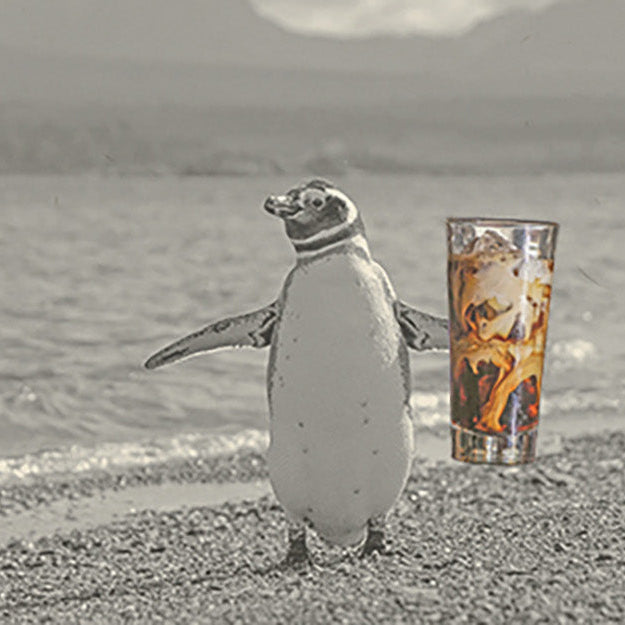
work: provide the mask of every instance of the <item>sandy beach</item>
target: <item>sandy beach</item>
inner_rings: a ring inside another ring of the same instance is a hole
[[[228,458],[201,458],[145,467],[33,480],[0,489],[1,526],[19,528],[19,539],[5,537],[0,548],[0,618],[7,623],[605,623],[625,620],[625,433],[608,433],[563,441],[557,453],[544,454],[534,465],[516,468],[476,466],[440,461],[415,460],[409,482],[391,517],[388,534],[388,554],[365,558],[311,541],[316,566],[298,572],[279,566],[285,550],[283,513],[268,488],[263,456],[247,452]],[[106,503],[125,493],[134,499],[139,492],[152,492],[153,506],[138,502],[136,511],[100,523]],[[65,510],[60,529],[44,531],[47,509]],[[197,505],[202,486],[211,504]],[[170,502],[163,502],[158,489],[169,490]],[[100,510],[89,520],[87,510]],[[176,488],[182,497],[175,502]]]

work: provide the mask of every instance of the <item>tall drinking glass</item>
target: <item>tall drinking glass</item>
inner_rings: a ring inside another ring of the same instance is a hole
[[[450,327],[450,372],[452,457],[458,460],[477,463],[516,464],[531,462],[535,457],[543,365],[558,224],[550,222],[501,219],[453,218],[447,220],[448,252],[448,292]]]

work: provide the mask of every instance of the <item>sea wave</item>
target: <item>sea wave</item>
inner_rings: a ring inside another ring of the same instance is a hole
[[[561,419],[576,413],[587,413],[592,411],[596,413],[617,411],[623,405],[623,398],[615,394],[608,394],[599,389],[589,390],[568,389],[561,391],[546,394],[540,401],[540,413],[543,418]],[[445,392],[413,392],[410,401],[417,429],[441,430],[446,428],[449,422],[450,408],[449,394]]]
[[[410,401],[411,406],[417,428],[436,428],[448,423],[449,419],[449,394],[446,392],[422,392],[416,391],[411,394]]]
[[[147,465],[164,462],[199,457],[212,457],[230,455],[242,451],[265,452],[269,442],[269,432],[263,429],[248,428],[234,431],[230,428],[223,431],[203,433],[193,433],[138,442],[109,442],[94,446],[78,445],[7,458],[0,458],[0,483],[62,473],[75,473],[97,470]],[[615,412],[622,404],[622,399],[597,392],[566,390],[541,399],[541,416],[556,419],[570,418],[576,413],[587,413]],[[449,422],[449,396],[447,392],[430,392],[414,391],[410,400],[417,432],[424,431],[444,432]]]
[[[549,349],[548,357],[550,366],[560,370],[575,368],[582,364],[596,359],[598,354],[596,346],[590,341],[583,339],[578,338],[574,339],[556,341]]]
[[[236,432],[221,432],[189,434],[141,442],[112,442],[94,446],[73,445],[69,448],[50,450],[9,458],[0,459],[0,483],[13,479],[20,479],[62,473],[74,473],[123,467],[142,466],[163,462],[201,456],[215,457],[234,454],[242,450],[255,451],[262,451],[267,448],[269,436],[267,431],[249,428]]]

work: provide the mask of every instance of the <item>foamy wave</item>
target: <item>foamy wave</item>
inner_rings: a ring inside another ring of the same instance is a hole
[[[574,390],[555,393],[547,393],[540,399],[540,415],[543,417],[552,415],[556,418],[563,413],[569,414],[584,411],[593,411],[597,412],[618,410],[622,404],[622,400],[615,396],[609,396],[599,392],[578,392]],[[448,393],[429,393],[414,391],[410,399],[416,428],[440,429],[448,425],[450,417],[450,403]]]
[[[414,417],[417,427],[431,428],[435,428],[449,422],[449,409],[450,401],[448,392],[424,392],[416,391],[411,394],[410,402]]]
[[[116,467],[142,466],[176,459],[193,458],[198,456],[213,457],[232,454],[241,450],[262,451],[267,448],[269,437],[267,432],[254,429],[248,429],[233,433],[187,434],[172,438],[140,443],[105,443],[96,447],[74,445],[67,449],[46,451],[13,458],[0,459],[0,483],[12,478],[23,479],[29,477],[59,473],[77,473],[97,469],[107,469]]]
[[[603,396],[598,393],[581,393],[571,391],[553,396],[541,397],[540,408],[541,415],[562,412],[568,413],[572,412],[589,411],[598,412],[608,410],[617,410],[622,403],[618,397]]]
[[[597,350],[595,346],[592,342],[582,339],[572,339],[559,341],[553,344],[549,351],[549,365],[557,370],[575,368],[581,364],[585,363],[594,359],[597,355]]]
[[[223,456],[246,450],[262,453],[268,448],[269,432],[257,429],[246,429],[236,432],[221,432],[183,435],[139,443],[104,443],[95,447],[74,445],[66,449],[52,450],[10,458],[0,458],[0,484],[13,479],[21,479],[58,473],[77,473],[93,470],[147,465],[186,458]],[[621,399],[596,393],[583,393],[570,391],[541,398],[541,416],[575,413],[581,411],[615,411],[622,403]],[[410,401],[417,430],[424,429],[442,430],[448,426],[450,414],[449,396],[448,392],[430,392],[414,391],[411,396]]]
[[[269,442],[269,434],[266,430],[247,429],[238,431],[186,434],[174,437],[141,442],[103,443],[97,446],[73,445],[69,448],[44,451],[11,458],[0,458],[0,483],[12,480],[61,473],[78,473],[94,470],[147,465],[179,459],[230,455],[242,450],[265,452]],[[415,392],[410,396],[417,428],[432,428],[449,423],[449,398],[446,392]]]

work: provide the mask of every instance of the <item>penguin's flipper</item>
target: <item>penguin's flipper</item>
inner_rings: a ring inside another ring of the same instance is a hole
[[[250,347],[261,348],[270,345],[274,328],[279,315],[278,301],[261,309],[242,315],[221,320],[211,324],[179,340],[164,348],[149,358],[144,365],[147,369],[153,369],[199,353],[225,347]]]
[[[419,351],[434,350],[448,350],[449,346],[448,327],[448,320],[433,316],[419,311],[398,300],[395,303],[395,315],[400,325],[402,333],[409,348]]]

